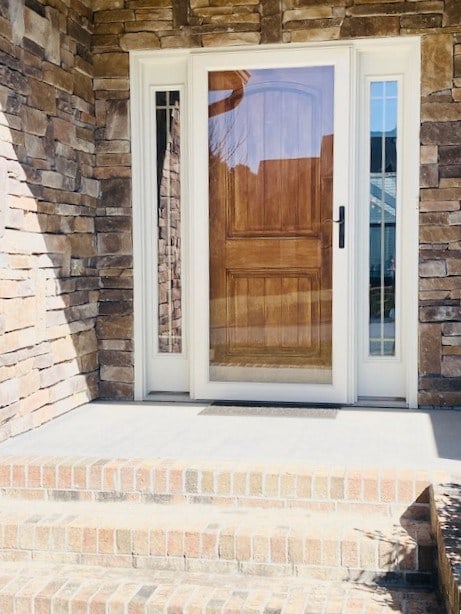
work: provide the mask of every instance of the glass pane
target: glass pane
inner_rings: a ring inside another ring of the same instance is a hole
[[[156,92],[157,174],[158,232],[157,254],[158,258],[158,351],[162,353],[180,353],[182,349],[182,312],[181,289],[181,210],[180,187],[180,115],[179,92]]]
[[[396,313],[395,290],[396,252],[396,197],[397,175],[397,105],[398,85],[396,81],[383,81],[371,83],[370,116],[370,226],[369,293],[369,353],[373,356],[395,356],[395,327]]]
[[[210,327],[210,379],[219,381],[294,382],[332,383],[332,349],[331,297],[332,293],[332,242],[331,233],[333,166],[333,109],[334,67],[318,67],[223,71],[209,73]]]

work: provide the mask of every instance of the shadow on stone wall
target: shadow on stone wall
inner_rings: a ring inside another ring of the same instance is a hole
[[[26,3],[18,2],[0,4],[0,324],[1,342],[0,365],[0,440],[30,429],[91,399],[98,395],[98,360],[95,328],[98,311],[99,280],[95,262],[96,255],[95,218],[100,186],[93,176],[95,161],[94,131],[95,121],[91,50],[92,15],[89,0],[58,9],[41,2]]]

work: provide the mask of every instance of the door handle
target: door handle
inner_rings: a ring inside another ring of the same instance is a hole
[[[339,225],[338,232],[338,247],[342,249],[345,247],[345,206],[339,206],[339,210],[338,212],[340,218],[336,219],[331,220]]]

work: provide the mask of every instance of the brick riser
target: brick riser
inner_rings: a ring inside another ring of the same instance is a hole
[[[445,479],[445,474],[431,474],[419,471],[326,467],[298,465],[254,465],[250,463],[202,462],[157,459],[153,460],[139,459],[134,460],[73,458],[27,458],[7,457],[0,460],[0,492],[5,496],[42,500],[128,501],[150,503],[181,504],[205,504],[273,508],[301,508],[315,512],[361,513],[420,519],[430,519],[428,488],[431,483]]]
[[[300,535],[291,530],[288,535],[243,532],[224,528],[202,531],[152,528],[148,529],[82,527],[70,522],[67,526],[62,518],[60,523],[52,525],[42,522],[36,525],[25,523],[3,525],[0,546],[0,559],[13,561],[40,560],[60,560],[66,563],[73,563],[120,567],[146,568],[268,575],[296,576],[303,575],[323,579],[348,579],[364,582],[372,582],[378,579],[389,584],[431,585],[434,548],[430,543],[420,544],[402,535],[390,544],[388,536],[372,535],[360,540],[356,536],[342,539],[338,536],[326,536],[319,538]]]

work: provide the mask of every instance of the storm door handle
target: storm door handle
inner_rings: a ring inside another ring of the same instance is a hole
[[[339,218],[332,221],[339,225],[338,232],[338,247],[341,249],[345,247],[345,206],[339,206]]]

